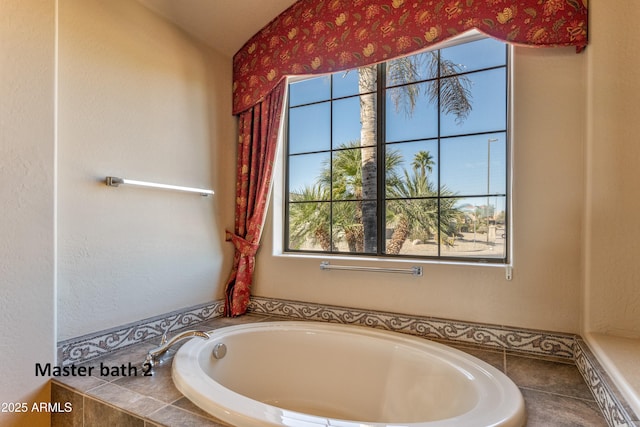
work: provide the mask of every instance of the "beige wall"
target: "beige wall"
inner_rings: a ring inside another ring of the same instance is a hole
[[[587,50],[588,68],[587,161],[587,178],[586,233],[587,238],[585,278],[586,299],[584,331],[640,338],[640,123],[639,115],[640,85],[640,39],[630,31],[640,19],[640,8],[637,3],[618,0],[611,2],[598,0],[590,2],[591,40]]]
[[[0,195],[4,208],[0,231],[0,280],[3,288],[0,297],[0,402],[34,402],[49,401],[48,378],[35,377],[35,364],[55,362],[56,341],[220,298],[222,283],[230,268],[232,248],[224,242],[221,230],[233,226],[235,121],[231,114],[231,60],[203,46],[132,1],[58,0],[0,0],[0,168],[3,180]],[[155,181],[213,188],[217,195],[207,199],[194,195],[129,188],[108,188],[102,183],[107,174]],[[49,414],[29,411],[25,414],[0,413],[1,426],[49,425]]]
[[[230,60],[198,44],[136,2],[128,0],[62,0],[60,6],[59,64],[59,200],[58,341],[220,298],[220,285],[229,268],[230,249],[224,242],[223,227],[233,223],[229,183],[233,181],[234,171],[227,158],[233,156],[234,120],[230,113],[231,89]],[[212,199],[196,195],[128,187],[112,188],[103,185],[106,174],[147,181],[214,189],[217,193]]]
[[[54,53],[55,15],[54,2],[43,0],[0,0],[0,162],[2,219],[0,223],[0,402],[26,402],[29,406],[29,413],[0,413],[0,425],[9,427],[49,425],[49,413],[30,413],[32,402],[49,401],[48,379],[34,376],[35,362],[46,363],[55,361],[55,315],[54,292],[55,266],[55,219],[54,182],[55,178],[54,85],[55,58]]]
[[[273,240],[272,216],[268,219],[263,244],[259,255],[254,290],[257,295],[447,318],[567,332],[578,332],[580,323],[580,301],[582,278],[582,236],[584,200],[584,171],[585,55],[577,55],[574,48],[548,50],[542,49],[514,48],[514,119],[513,134],[514,168],[513,212],[514,218],[513,281],[506,281],[504,268],[438,264],[424,264],[424,277],[352,272],[320,272],[318,259],[305,259],[272,255]],[[352,261],[353,265],[366,265],[364,261]],[[390,266],[403,266],[398,263],[384,262]]]
[[[231,61],[204,47],[128,0],[0,0],[0,168],[3,180],[0,197],[5,208],[0,226],[0,278],[3,286],[0,296],[0,402],[48,400],[47,380],[33,376],[34,363],[54,361],[57,311],[59,340],[218,298],[231,261],[231,246],[223,242],[223,229],[233,227],[235,121],[230,115]],[[635,105],[640,96],[638,42],[626,30],[639,20],[640,11],[628,1],[591,0],[591,43],[585,54],[577,55],[571,49],[547,50],[515,49],[514,202],[514,280],[506,281],[501,268],[427,264],[423,278],[319,270],[319,260],[272,256],[273,231],[269,217],[257,268],[255,295],[569,332],[601,332],[640,337],[639,247],[640,227],[635,226],[639,204],[640,126]],[[120,175],[137,178],[211,187],[217,192],[213,199],[139,189],[104,187],[104,175]],[[28,417],[0,415],[1,425],[48,425],[48,414],[31,413]],[[55,79],[55,4],[60,6],[59,87]]]

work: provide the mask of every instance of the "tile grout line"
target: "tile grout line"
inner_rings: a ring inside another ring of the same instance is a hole
[[[549,391],[525,386],[517,386],[521,389],[549,395],[567,398],[581,401],[586,402],[597,403],[596,398],[590,399],[583,398],[576,396],[554,392]]]
[[[507,356],[512,355],[542,359],[546,357],[563,360],[577,367],[610,427],[637,426],[637,420],[632,420],[621,401],[615,396],[608,381],[598,373],[599,363],[588,355],[588,345],[582,342],[580,335],[558,333],[468,322],[387,312],[374,311],[252,296],[248,313],[266,317],[331,322],[373,327],[459,345],[471,345],[484,350],[502,353],[502,371],[507,374]],[[169,325],[169,330],[174,331],[222,317],[222,299],[133,323],[58,343],[58,350],[62,363],[82,363],[157,337],[154,333],[160,325]],[[82,395],[83,399],[101,400],[88,396],[86,392],[112,382],[106,381],[83,392],[79,392],[64,383],[55,383]],[[174,405],[179,398],[154,411],[171,406],[202,418],[202,416]],[[524,387],[530,390],[586,401],[590,400]],[[133,337],[139,340],[120,345]],[[92,350],[96,348],[99,354],[91,356]],[[594,383],[589,375],[597,376]],[[71,354],[80,356],[73,360]]]

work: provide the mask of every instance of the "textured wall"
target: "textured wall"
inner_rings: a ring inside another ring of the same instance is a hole
[[[591,43],[588,49],[588,85],[589,89],[587,133],[588,137],[587,228],[588,244],[586,248],[586,331],[640,338],[640,228],[638,224],[640,212],[640,178],[638,174],[640,159],[638,104],[640,97],[640,57],[629,53],[640,50],[640,39],[626,31],[640,19],[640,9],[637,4],[619,0],[610,3],[599,0],[591,3]]]
[[[504,269],[485,266],[434,264],[424,265],[424,277],[418,278],[402,275],[349,272],[320,272],[318,258],[282,257],[272,255],[273,244],[281,241],[280,233],[273,233],[271,216],[267,221],[267,229],[258,261],[254,291],[257,295],[447,318],[567,332],[578,332],[580,323],[580,298],[582,283],[582,226],[584,202],[584,173],[585,55],[575,53],[575,49],[543,49],[515,48],[514,53],[514,115],[513,136],[514,170],[513,210],[514,262],[513,281],[506,281]],[[398,263],[384,262],[391,266],[403,266]],[[347,260],[342,263],[359,263]]]
[[[230,60],[205,48],[136,2],[127,1],[65,0],[60,2],[59,77],[59,200],[58,341],[221,298],[220,284],[228,272],[232,246],[224,243],[223,227],[233,224],[233,188],[226,189],[233,180],[234,120],[230,113]],[[129,187],[111,188],[103,184],[106,174],[148,181],[215,189],[216,195],[207,199],[197,195]]]
[[[53,362],[55,357],[54,252],[54,151],[54,64],[55,4],[51,1],[27,0],[0,0],[0,174],[2,181],[0,192],[2,215],[0,228],[0,402],[26,402],[29,406],[29,413],[0,412],[0,426],[48,425],[49,413],[30,412],[32,402],[48,401],[48,379],[34,376],[35,362]]]

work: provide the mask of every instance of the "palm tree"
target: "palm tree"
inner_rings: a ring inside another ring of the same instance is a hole
[[[377,87],[377,66],[374,65],[360,68],[358,78],[360,98],[360,110],[361,132],[360,138],[362,173],[362,218],[364,246],[362,250],[366,253],[375,253],[377,249],[377,152],[376,148],[377,138],[377,103],[375,94]]]
[[[404,169],[404,179],[388,190],[391,200],[388,204],[387,209],[388,216],[392,217],[396,223],[390,242],[386,245],[385,252],[394,255],[399,254],[405,241],[412,235],[425,240],[435,235],[439,237],[440,243],[452,245],[456,233],[451,224],[456,224],[461,214],[460,210],[456,208],[454,194],[445,187],[441,187],[439,195],[436,186],[429,180],[428,175],[422,173],[419,168],[414,168],[413,173]],[[414,159],[413,165],[417,163],[419,152]]]
[[[335,152],[332,160],[327,160],[322,163],[322,169],[318,178],[320,183],[330,189],[334,200],[341,200],[360,199],[362,196],[362,153],[359,148],[359,140],[341,145]]]
[[[415,154],[414,159],[412,166],[417,173],[419,169],[421,176],[426,176],[427,172],[430,173],[433,171],[433,166],[435,163],[432,156],[429,151],[422,150]]]
[[[358,82],[360,98],[360,140],[346,144],[335,151],[333,164],[326,163],[317,183],[311,188],[306,188],[292,195],[290,206],[290,238],[293,245],[300,245],[309,237],[325,251],[331,250],[341,238],[345,238],[350,251],[373,253],[377,251],[377,225],[378,173],[385,173],[386,192],[401,198],[401,194],[427,194],[436,196],[437,192],[427,178],[427,173],[432,171],[434,161],[429,152],[419,152],[413,163],[414,172],[411,176],[404,170],[404,181],[396,173],[396,168],[402,161],[401,155],[388,149],[385,158],[385,171],[379,171],[377,165],[377,65],[358,68]],[[397,86],[386,92],[392,97],[397,109],[411,116],[420,96],[427,96],[430,102],[438,102],[443,113],[456,115],[456,121],[463,121],[471,110],[470,80],[464,75],[458,75],[461,67],[447,60],[441,60],[437,51],[397,59],[387,63],[387,86]],[[396,238],[391,240],[399,250],[409,232],[423,230],[437,230],[438,226],[433,223],[439,214],[433,208],[434,199],[421,199],[389,211],[391,215],[397,215]],[[421,79],[420,74],[426,67],[428,78],[451,76],[423,85],[410,83]],[[334,204],[322,202],[333,198]]]
[[[334,152],[333,160],[323,162],[321,172],[318,178],[319,182],[323,185],[332,188],[332,195],[334,200],[362,199],[363,187],[363,175],[362,168],[364,151],[361,147],[360,141],[351,141],[340,145]],[[392,185],[399,177],[398,172],[398,168],[403,162],[402,156],[398,150],[387,148],[385,158],[387,184]]]
[[[318,182],[313,187],[306,187],[290,194],[291,202],[289,205],[289,239],[291,248],[299,248],[309,239],[314,243],[318,243],[324,252],[331,251],[330,218],[330,204],[322,200],[328,200],[328,188]]]
[[[430,103],[438,105],[444,114],[454,114],[457,123],[462,123],[468,116],[472,109],[472,98],[471,89],[472,81],[465,75],[459,75],[464,67],[440,56],[439,51],[428,51],[422,53],[392,60],[387,63],[387,87],[395,87],[399,89],[390,92],[397,111],[403,111],[407,116],[411,116],[417,102],[422,95],[427,95]],[[409,84],[421,80],[430,80],[438,78],[440,79],[425,85]]]
[[[472,109],[471,100],[471,80],[465,75],[460,75],[461,66],[446,59],[440,58],[439,51],[430,51],[424,53],[396,59],[387,63],[387,87],[396,86],[393,90],[388,91],[393,100],[397,110],[404,110],[405,114],[411,115],[420,96],[426,95],[431,103],[437,103],[445,114],[454,114],[458,123],[464,121]],[[374,94],[377,88],[376,75],[376,65],[358,68],[359,79],[361,134],[360,144],[362,148],[362,219],[364,238],[364,252],[376,253],[377,237],[377,181],[376,176],[377,166],[376,153],[377,135],[376,98]],[[424,85],[410,84],[426,77],[431,78],[441,77],[437,80]],[[432,164],[425,163],[422,176],[426,178],[426,171]],[[421,71],[426,67],[428,76],[421,76]],[[424,86],[424,93],[420,93]]]
[[[340,241],[344,240],[350,252],[364,252],[364,233],[362,219],[363,204],[362,197],[362,151],[359,141],[352,141],[342,145],[336,150],[332,161],[323,162],[321,171],[314,185],[305,187],[290,193],[289,231],[290,247],[299,248],[308,241],[321,247],[323,251],[334,251]],[[397,170],[403,159],[398,150],[388,150],[386,154],[387,176],[388,185],[393,186],[399,179]],[[334,202],[328,203],[331,198]]]
[[[363,168],[365,163],[362,158],[368,153],[361,146],[360,141],[351,141],[338,147],[331,162],[325,160],[318,181],[323,188],[330,188],[333,200],[345,200],[333,204],[333,230],[345,238],[350,252],[368,252],[365,239],[366,228],[364,216],[368,208],[367,203],[371,201],[364,196],[365,183]],[[387,150],[385,158],[387,183],[392,186],[398,179],[397,168],[402,162],[402,157],[398,150]]]

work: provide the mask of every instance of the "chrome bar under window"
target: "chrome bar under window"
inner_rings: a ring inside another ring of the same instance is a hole
[[[390,268],[376,267],[360,266],[338,265],[333,265],[326,261],[322,261],[320,264],[320,270],[345,270],[356,271],[379,272],[388,273],[411,274],[415,276],[423,276],[423,271],[422,267],[418,266],[414,266],[410,268]]]
[[[106,176],[106,186],[118,187],[120,185],[131,185],[145,187],[164,189],[187,192],[202,194],[202,196],[209,196],[214,194],[214,190],[189,187],[172,185],[148,182],[116,177]]]

